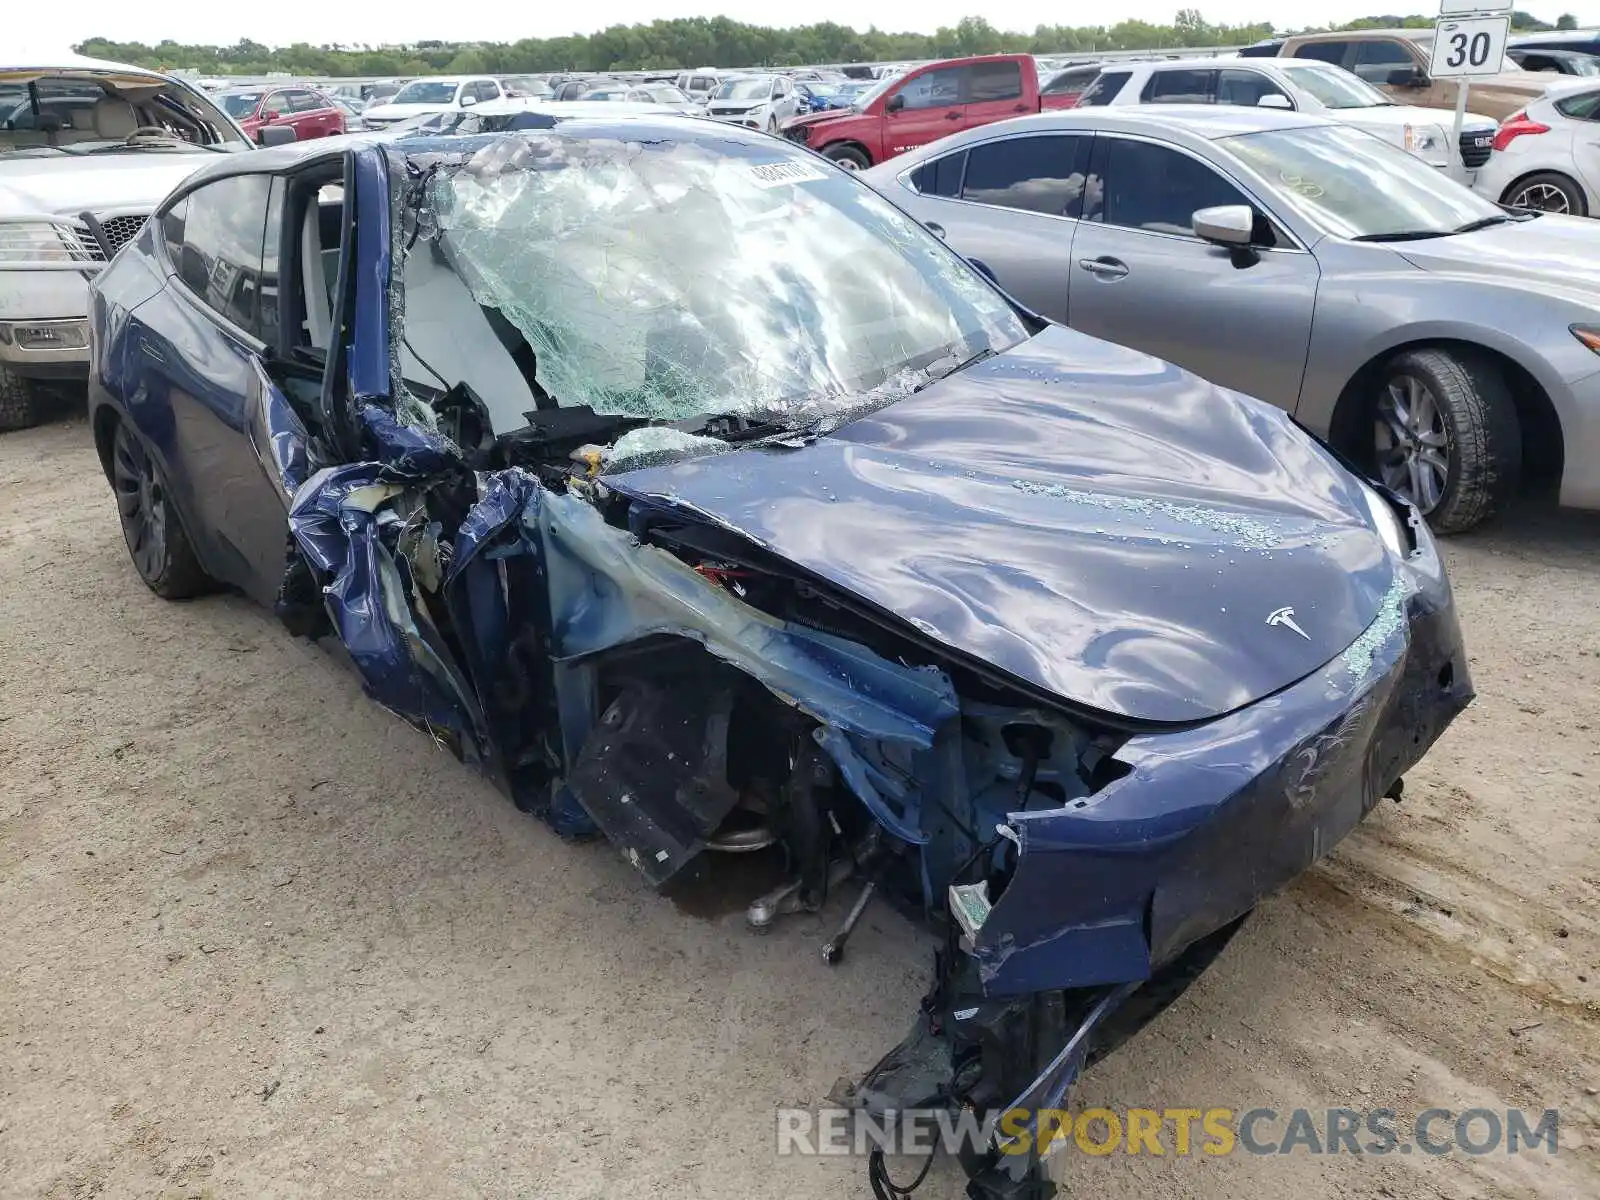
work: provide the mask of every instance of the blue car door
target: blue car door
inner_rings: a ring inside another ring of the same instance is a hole
[[[248,172],[204,182],[158,213],[156,231],[169,274],[168,287],[135,309],[129,322],[129,369],[139,375],[141,400],[149,415],[136,417],[166,462],[166,473],[208,572],[264,603],[272,603],[282,580],[287,550],[286,495],[272,461],[268,412],[287,410],[287,402],[266,372],[267,355],[278,339],[278,266],[283,182],[266,174]]]

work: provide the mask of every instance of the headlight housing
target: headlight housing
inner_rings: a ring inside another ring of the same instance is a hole
[[[1397,558],[1404,559],[1410,556],[1413,550],[1411,539],[1406,527],[1390,502],[1368,484],[1362,483],[1361,490],[1366,507],[1386,547]]]
[[[1448,143],[1442,127],[1432,124],[1408,124],[1403,127],[1403,147],[1433,166],[1449,165]]]
[[[44,265],[57,266],[104,260],[97,245],[72,225],[42,220],[34,221],[0,222],[0,269],[30,269]]]

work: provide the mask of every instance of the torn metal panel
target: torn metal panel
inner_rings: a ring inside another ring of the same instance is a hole
[[[548,559],[555,654],[563,658],[587,655],[657,633],[689,637],[820,722],[862,737],[930,746],[938,726],[958,713],[957,700],[947,675],[935,668],[907,668],[884,660],[865,647],[813,630],[789,626],[744,604],[680,560],[607,525],[592,505],[573,495],[548,494],[536,515]]]
[[[302,485],[289,508],[289,530],[301,554],[321,579],[324,602],[335,630],[358,667],[369,695],[395,712],[445,738],[457,752],[479,758],[489,753],[488,731],[470,685],[432,625],[418,592],[410,562],[395,549],[405,523],[393,504],[406,493],[405,485],[388,476],[400,474],[380,464],[360,463],[322,469]]]

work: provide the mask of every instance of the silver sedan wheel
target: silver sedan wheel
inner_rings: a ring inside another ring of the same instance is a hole
[[[1536,183],[1518,190],[1509,200],[1509,206],[1516,208],[1527,209],[1559,214],[1571,214],[1572,208],[1568,195],[1560,188],[1550,183]]]
[[[1439,504],[1449,481],[1449,439],[1443,410],[1430,388],[1422,381],[1410,375],[1392,376],[1378,401],[1375,428],[1375,449],[1382,482],[1417,506],[1423,514],[1431,513]]]

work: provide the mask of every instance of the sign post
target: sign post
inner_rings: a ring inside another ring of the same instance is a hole
[[[1452,173],[1459,181],[1466,183],[1466,167],[1461,152],[1461,134],[1466,112],[1471,78],[1491,76],[1500,72],[1509,32],[1510,0],[1440,0],[1440,17],[1436,20],[1429,74],[1434,79],[1457,78],[1457,93],[1451,137]]]

